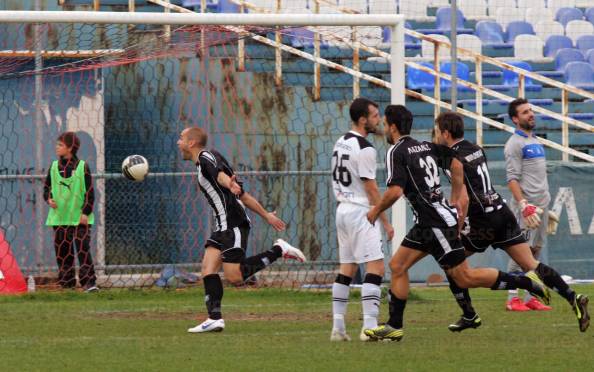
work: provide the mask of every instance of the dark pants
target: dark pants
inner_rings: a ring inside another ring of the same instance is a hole
[[[74,256],[76,250],[80,267],[79,272],[79,279],[82,287],[87,288],[96,285],[96,278],[90,248],[90,225],[80,225],[76,226],[54,226],[55,235],[54,240],[54,245],[59,273],[59,283],[62,288],[74,288],[76,284]]]

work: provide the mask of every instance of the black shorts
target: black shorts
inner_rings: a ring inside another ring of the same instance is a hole
[[[424,252],[432,255],[442,269],[446,270],[453,267],[457,266],[465,260],[464,248],[458,236],[457,227],[447,228],[438,228],[415,225],[408,233],[401,244],[406,247]]]
[[[496,248],[505,249],[511,246],[527,242],[525,235],[518,224],[515,216],[507,205],[503,205],[501,209],[485,214],[478,216],[469,216],[469,225],[462,231],[462,242],[466,250],[478,253],[484,252],[490,246]]]
[[[219,231],[213,232],[207,241],[204,247],[213,247],[221,251],[222,262],[227,263],[241,263],[244,259],[250,230],[250,226],[239,226],[241,227],[236,227],[223,231]]]

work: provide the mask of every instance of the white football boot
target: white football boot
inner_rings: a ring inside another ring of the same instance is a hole
[[[273,245],[278,246],[282,249],[282,257],[286,259],[294,259],[300,262],[307,262],[306,258],[302,251],[295,247],[294,247],[284,240],[282,239],[277,239]]]
[[[330,341],[351,341],[351,339],[349,335],[345,332],[342,332],[337,329],[333,329],[331,334]]]
[[[224,330],[225,324],[223,319],[214,320],[209,318],[208,317],[205,321],[195,327],[187,329],[189,333],[194,333],[215,332],[220,332]]]

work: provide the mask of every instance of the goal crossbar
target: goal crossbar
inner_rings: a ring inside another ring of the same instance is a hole
[[[374,15],[336,14],[222,14],[200,13],[146,13],[112,12],[62,11],[0,11],[0,23],[76,23],[99,24],[132,24],[183,25],[230,25],[291,26],[393,26],[404,22],[404,16],[395,14]]]

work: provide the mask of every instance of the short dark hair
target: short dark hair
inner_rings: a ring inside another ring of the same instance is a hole
[[[518,112],[517,111],[517,107],[521,105],[529,103],[526,99],[522,98],[517,98],[509,103],[508,110],[508,114],[510,118],[510,119],[517,116]]]
[[[74,132],[68,131],[69,132],[65,132],[61,133],[57,139],[57,140],[65,144],[66,147],[70,149],[73,155],[76,155],[77,152],[80,147],[80,141],[76,134]]]
[[[410,134],[413,122],[413,115],[405,106],[401,105],[388,105],[385,109],[384,113],[388,124],[391,125],[395,125],[401,135],[408,135]]]
[[[454,139],[458,139],[464,137],[464,122],[462,117],[460,114],[450,111],[445,111],[447,112],[440,113],[436,119],[436,122],[439,128],[442,132],[446,130],[451,134]]]
[[[350,117],[353,122],[357,123],[360,118],[369,116],[369,107],[370,105],[377,108],[380,106],[376,103],[366,98],[356,98],[351,104],[349,110]]]

